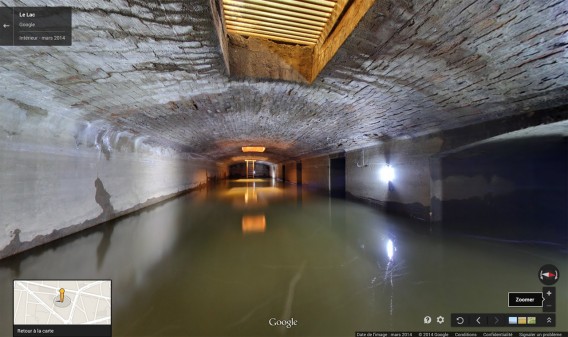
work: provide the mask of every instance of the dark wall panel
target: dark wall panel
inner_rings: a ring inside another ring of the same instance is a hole
[[[346,187],[346,162],[345,157],[339,157],[330,159],[330,194],[332,197],[343,198],[345,197]]]
[[[522,139],[494,142],[482,145],[449,155],[441,159],[441,185],[442,196],[436,201],[441,203],[443,221],[446,228],[464,231],[475,235],[503,237],[515,240],[523,240],[553,242],[566,245],[568,241],[568,151],[566,139],[558,136]]]

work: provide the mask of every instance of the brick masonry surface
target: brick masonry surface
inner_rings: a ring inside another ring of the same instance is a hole
[[[156,143],[220,161],[227,161],[239,154],[242,144],[266,145],[268,159],[279,162],[298,157],[359,148],[389,139],[412,137],[514,115],[529,114],[536,110],[556,107],[568,104],[568,2],[560,0],[500,1],[490,0],[444,1],[378,0],[346,42],[312,85],[258,80],[233,80],[226,75],[207,0],[175,1],[162,0],[60,1],[23,0],[19,1],[0,1],[1,6],[73,6],[73,45],[69,47],[0,47],[0,102],[9,102],[28,112],[26,118],[68,119],[92,123],[108,123],[119,130],[147,137]],[[22,130],[0,129],[0,137],[10,137]]]

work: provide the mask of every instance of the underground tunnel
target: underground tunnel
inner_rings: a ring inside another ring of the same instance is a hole
[[[463,336],[515,337],[522,332],[555,332],[554,337],[568,336],[568,25],[568,2],[564,0],[348,0],[82,0],[0,0],[0,336],[355,336],[418,337],[418,332],[471,333]]]

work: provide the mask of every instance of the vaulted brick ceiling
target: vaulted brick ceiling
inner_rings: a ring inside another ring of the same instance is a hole
[[[101,122],[148,137],[151,141],[222,161],[239,158],[242,145],[267,146],[266,158],[275,161],[306,155],[360,147],[390,138],[415,136],[503,117],[568,104],[568,2],[560,0],[505,1],[483,0],[453,1],[377,1],[342,47],[312,85],[284,82],[228,78],[225,71],[207,0],[163,1],[36,1],[0,1],[5,6],[30,6],[61,5],[73,6],[73,45],[69,47],[8,47],[0,49],[0,95],[14,102],[80,121]]]

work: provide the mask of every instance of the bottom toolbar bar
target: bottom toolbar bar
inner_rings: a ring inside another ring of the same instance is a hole
[[[355,337],[568,337],[568,332],[564,331],[560,332],[556,331],[536,331],[535,330],[520,332],[487,331],[479,332],[481,331],[437,332],[408,332],[396,331],[392,332],[372,331],[359,331],[354,334]]]
[[[545,327],[556,327],[556,315],[552,313],[533,313],[511,314],[488,314],[466,313],[462,314],[459,313],[451,315],[451,327],[501,327],[522,328]]]

